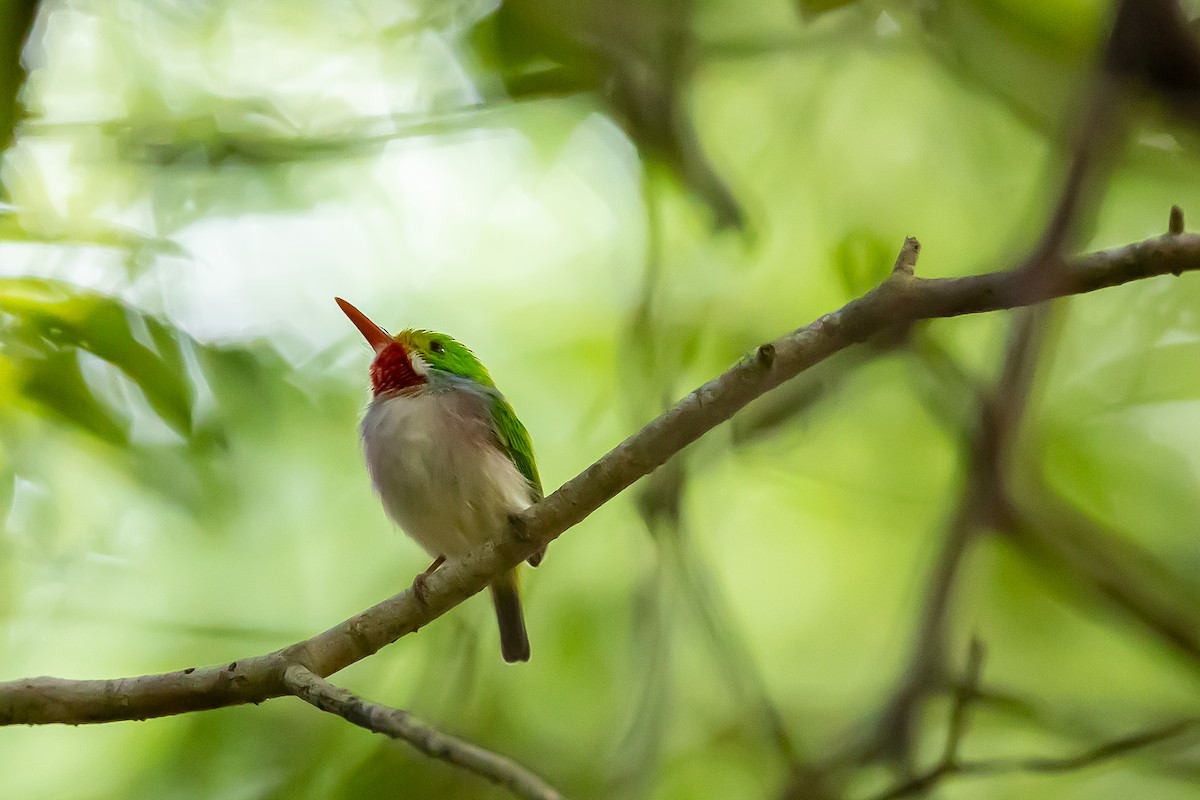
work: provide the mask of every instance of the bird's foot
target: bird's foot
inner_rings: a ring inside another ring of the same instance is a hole
[[[427,595],[427,584],[428,576],[446,561],[444,556],[439,556],[434,561],[427,569],[415,577],[412,584],[412,590],[417,600],[423,605],[428,606]]]
[[[515,538],[521,541],[527,542],[532,540],[522,513],[518,512],[509,514],[507,519],[510,530]],[[526,560],[533,567],[537,567],[541,562],[544,556],[546,548],[543,546]]]
[[[509,529],[515,538],[521,541],[528,541],[530,537],[524,518],[521,512],[515,512],[507,514],[507,520]]]
[[[420,573],[414,579],[411,587],[414,595],[418,602],[423,606],[428,606],[427,593],[427,573]]]

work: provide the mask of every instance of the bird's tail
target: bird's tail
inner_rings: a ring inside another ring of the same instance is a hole
[[[530,647],[520,602],[517,572],[515,568],[490,585],[491,592],[498,623],[502,654],[505,661],[510,663],[528,661],[530,656]]]

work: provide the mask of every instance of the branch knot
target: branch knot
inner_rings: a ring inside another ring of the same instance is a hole
[[[915,237],[910,236],[906,238],[893,267],[892,274],[914,275],[916,263],[920,252],[921,246],[919,242]]]

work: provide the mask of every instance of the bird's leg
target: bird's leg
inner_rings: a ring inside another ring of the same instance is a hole
[[[422,605],[427,605],[426,595],[427,589],[426,583],[429,575],[445,562],[445,557],[439,555],[426,570],[416,576],[413,581],[412,588],[415,596]]]

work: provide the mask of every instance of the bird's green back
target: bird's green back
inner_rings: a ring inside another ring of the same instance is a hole
[[[531,438],[511,406],[503,396],[496,392],[492,405],[493,426],[499,444],[530,484],[536,500],[541,500],[544,495],[534,456]]]

